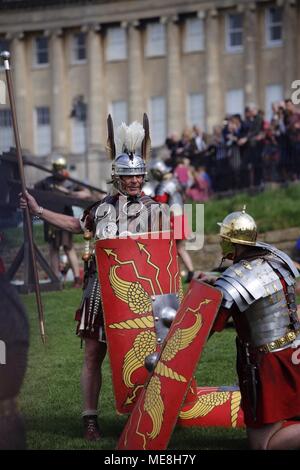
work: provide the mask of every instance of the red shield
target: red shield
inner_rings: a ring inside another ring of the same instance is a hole
[[[166,448],[189,386],[194,371],[200,358],[202,350],[220,305],[222,296],[220,291],[199,281],[194,280],[181,305],[164,343],[159,359],[152,374],[139,397],[132,413],[124,429],[118,444],[118,449],[127,449],[160,450]]]
[[[191,403],[185,403],[181,409],[177,423],[179,426],[188,427],[207,427],[211,426],[218,427],[225,427],[229,428],[244,427],[244,419],[243,412],[241,408],[241,395],[238,387],[218,386],[220,387],[197,387],[195,391],[195,397]]]
[[[112,372],[113,385],[117,410],[121,413],[127,413],[131,411],[148,375],[144,362],[146,357],[160,350],[163,338],[157,335],[157,326],[153,315],[155,301],[169,298],[174,310],[178,310],[181,284],[178,268],[176,245],[173,239],[165,238],[168,234],[164,233],[164,240],[161,236],[154,239],[146,239],[135,236],[128,238],[97,240],[96,245],[96,254],[108,349]]]

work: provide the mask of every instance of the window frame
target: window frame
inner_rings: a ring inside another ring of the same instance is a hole
[[[145,50],[144,54],[146,58],[152,58],[165,57],[167,53],[166,34],[166,28],[165,24],[158,21],[156,22],[151,22],[147,23],[146,28],[146,39]],[[161,49],[155,47],[155,41],[153,47],[153,36],[149,37],[151,33],[152,35],[155,27],[159,27],[163,33],[161,41],[162,41],[162,50],[159,50]]]
[[[10,147],[13,147],[14,145],[13,125],[12,124],[12,114],[10,108],[1,108],[0,111],[0,136],[2,132],[2,128],[4,133],[5,131],[7,134],[3,140],[3,136],[1,136],[1,140],[0,144],[5,141],[9,136],[9,147],[5,147],[0,145],[0,152],[4,152],[9,151]]]
[[[235,89],[230,89],[226,90],[225,95],[225,114],[228,115],[241,114],[242,117],[244,112],[245,106],[245,93],[243,88],[233,88]],[[232,112],[227,111],[228,95],[229,93],[233,93],[234,92],[239,92],[242,97],[242,105],[241,110],[235,110]]]
[[[273,47],[279,47],[283,45],[283,8],[279,6],[270,6],[265,9],[265,40],[266,46],[270,48]],[[272,27],[278,27],[280,24],[281,30],[281,39],[277,40],[272,40],[270,36],[271,28]],[[272,23],[271,25],[271,10],[275,10],[273,9],[277,9],[281,11],[281,22],[279,23]]]
[[[35,106],[34,109],[34,150],[36,155],[42,157],[50,155],[52,151],[52,139],[51,116],[51,110],[49,106]],[[49,151],[40,153],[39,150],[40,146],[39,139],[39,128],[43,128],[47,127],[49,130]],[[47,109],[48,115],[47,123],[39,123],[39,111]]]
[[[205,37],[204,20],[201,18],[195,17],[197,18],[187,18],[185,24],[185,32],[184,37],[183,52],[186,53],[203,52],[205,49]],[[189,37],[193,38],[198,36],[195,34],[190,34],[192,33],[191,29],[189,35],[189,28],[192,27],[187,25],[192,25],[192,23],[198,23],[201,25],[200,30],[200,42],[199,47],[194,47],[189,45]]]
[[[45,68],[49,66],[50,65],[49,58],[49,41],[48,37],[44,36],[36,36],[34,39],[34,46],[33,51],[34,49],[33,60],[33,67],[36,68]],[[38,59],[38,52],[39,54],[38,47],[38,40],[41,39],[42,39],[46,41],[47,43],[47,62],[40,63],[37,59]]]
[[[157,148],[162,146],[165,142],[167,133],[167,108],[166,97],[162,95],[158,95],[160,96],[151,96],[149,99],[148,105],[150,122],[150,129],[152,129],[151,139],[153,148]],[[155,119],[155,125],[154,123],[153,110],[152,103],[154,99],[160,99],[163,104],[164,109],[163,111],[164,119],[162,120],[164,128],[163,131],[164,135],[164,139],[160,143],[156,143],[154,133],[155,126],[157,126],[158,121],[159,120]]]
[[[244,17],[243,13],[235,12],[230,12],[232,13],[227,13],[225,19],[225,28],[226,42],[225,40],[226,48],[226,52],[231,53],[238,53],[243,52],[244,48]],[[241,32],[242,36],[242,44],[240,45],[234,46],[230,44],[231,33],[238,33],[236,32]],[[231,27],[230,26],[230,17],[232,17],[233,16],[240,16],[242,19],[242,25],[240,28],[236,28],[232,31]]]
[[[203,131],[205,128],[205,94],[200,92],[192,92],[187,94],[186,106],[187,120],[188,126],[191,127],[195,125],[199,126]],[[196,96],[200,98],[202,110],[202,115],[199,120],[195,122],[190,119],[191,115],[191,101],[192,97],[196,97]]]
[[[71,45],[71,63],[72,65],[81,64],[85,64],[87,61],[87,46],[86,35],[85,33],[80,31],[81,32],[74,33],[72,34]],[[80,49],[82,49],[83,47],[85,57],[82,59],[78,58],[78,53]],[[84,39],[84,45],[79,45],[77,41],[79,37],[83,37]]]
[[[127,60],[128,56],[128,41],[126,31],[126,29],[121,26],[115,26],[107,28],[106,35],[106,41],[105,54],[106,62],[110,62],[123,61]],[[118,56],[115,51],[116,47],[119,52],[120,48],[115,44],[123,44],[122,40],[118,42],[113,40],[113,30],[114,32],[118,31],[122,33],[124,40],[124,48],[122,51],[123,53]],[[114,51],[112,55],[112,51]]]
[[[111,114],[114,124],[115,127],[117,128],[123,122],[128,123],[128,103],[126,100],[120,99],[118,100],[114,100],[110,102],[109,107],[109,113]],[[122,120],[117,119],[116,113],[115,110],[115,106],[120,104],[124,105],[124,113],[125,119],[120,119]]]

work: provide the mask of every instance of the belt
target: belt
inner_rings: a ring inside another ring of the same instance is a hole
[[[294,341],[300,333],[300,329],[293,331],[289,331],[283,336],[273,341],[257,347],[257,350],[264,353],[273,352],[278,349],[280,349],[288,345]]]
[[[18,402],[16,397],[12,398],[4,400],[0,400],[0,418],[3,417],[5,417],[17,414],[19,411],[19,407]]]

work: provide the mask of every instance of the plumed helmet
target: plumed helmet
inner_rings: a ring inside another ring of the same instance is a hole
[[[245,212],[245,206],[242,211],[233,212],[226,216],[223,222],[217,224],[220,226],[220,236],[224,239],[236,244],[249,245],[255,246],[257,238],[257,228],[256,224],[254,220],[250,215]]]
[[[57,157],[59,158],[55,158],[52,162],[52,166],[53,170],[58,171],[64,169],[66,169],[67,165],[66,159],[63,157]]]
[[[144,113],[143,121],[143,125],[135,121],[128,126],[124,122],[119,126],[116,132],[116,144],[115,142],[112,118],[109,114],[107,122],[108,128],[107,150],[110,158],[113,160],[112,165],[112,182],[115,188],[120,192],[120,176],[146,175],[146,162],[149,157],[151,144],[149,130],[149,124],[147,115]]]

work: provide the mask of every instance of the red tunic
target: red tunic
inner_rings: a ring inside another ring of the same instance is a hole
[[[257,396],[256,421],[254,419],[251,407],[251,399],[249,389],[246,382],[248,378],[244,356],[238,349],[237,360],[237,370],[242,398],[241,404],[244,414],[246,427],[258,428],[264,425],[289,419],[300,415],[300,346],[296,349],[291,347],[277,352],[266,353],[254,351],[251,354],[251,361],[257,365]],[[249,337],[247,324],[245,315],[234,305],[230,310],[221,308],[214,324],[213,331],[220,331],[224,328],[229,317],[233,317],[239,339],[244,340]]]
[[[185,240],[189,238],[191,231],[189,227],[187,215],[183,213],[179,215],[175,215],[171,212],[170,223],[170,227],[173,232],[175,240]],[[156,202],[161,203],[167,204],[170,196],[166,193],[163,194],[154,196],[153,198]]]

